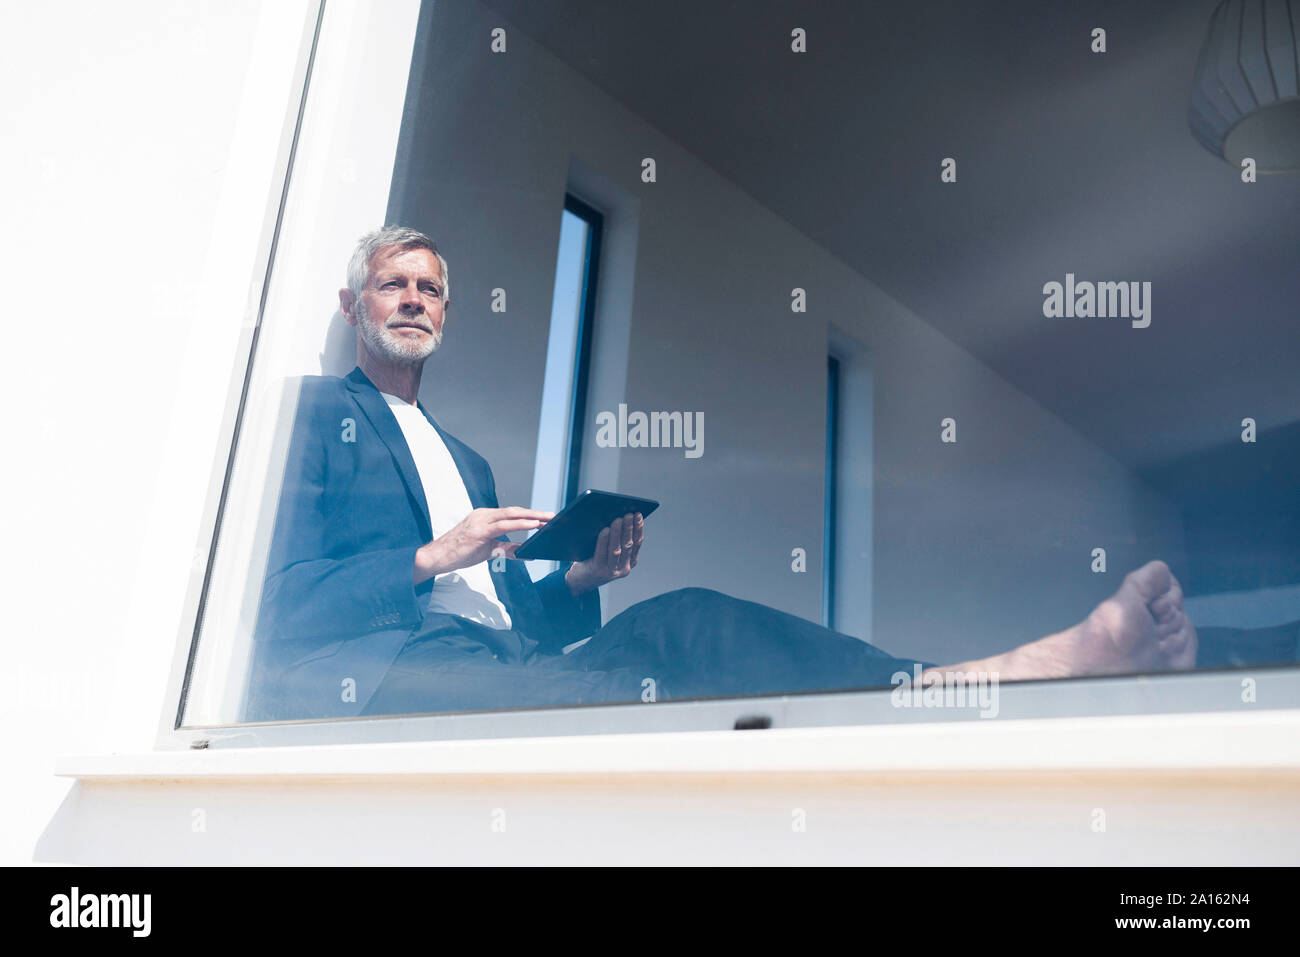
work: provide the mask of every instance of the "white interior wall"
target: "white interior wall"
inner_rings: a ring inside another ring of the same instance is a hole
[[[643,598],[689,584],[710,587],[820,620],[826,346],[832,322],[871,350],[875,372],[874,641],[892,652],[943,661],[986,654],[1072,624],[1117,586],[1125,571],[1153,557],[1182,561],[1179,515],[1111,458],[855,272],[478,3],[436,4],[426,12],[424,74],[402,143],[403,160],[388,218],[421,227],[435,237],[451,262],[454,307],[443,348],[427,371],[423,399],[448,427],[492,462],[503,504],[526,503],[531,476],[560,213],[570,164],[577,159],[638,204],[633,286],[615,292],[632,298],[627,344],[597,345],[593,363],[627,367],[625,377],[594,386],[587,422],[603,409],[703,411],[705,454],[691,461],[673,449],[588,450],[601,474],[617,474],[620,490],[661,499],[635,575],[605,591],[606,618]],[[1089,554],[1098,545],[1108,550],[1109,574],[1092,575]],[[791,314],[789,293],[796,285],[808,291],[808,313]],[[957,445],[939,443],[940,419],[958,419]],[[508,312],[489,312],[490,289],[507,288]],[[507,28],[507,52],[489,53],[490,31]],[[656,159],[658,182],[640,182],[642,157]],[[791,572],[794,547],[808,551],[808,573]]]

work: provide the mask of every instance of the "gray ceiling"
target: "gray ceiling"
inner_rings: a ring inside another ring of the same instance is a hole
[[[1272,176],[1250,185],[1194,141],[1186,119],[1192,72],[1216,0],[827,2],[664,0],[651,4],[568,0],[488,0],[509,21],[1133,468],[1152,469],[1213,448],[1235,437],[1241,417],[1252,415],[1264,431],[1300,420],[1300,176]],[[1139,331],[1120,321],[1052,322],[1042,317],[1042,285],[1070,271],[1080,279],[1152,281],[1151,327]],[[809,52],[800,58],[788,52],[791,27],[807,29]],[[1109,53],[1089,52],[1089,33],[1097,25],[1108,31]],[[939,160],[958,159],[958,184],[939,183]]]

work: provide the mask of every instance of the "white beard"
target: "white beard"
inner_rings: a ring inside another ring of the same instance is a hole
[[[441,329],[433,331],[427,340],[423,342],[411,339],[390,330],[387,324],[397,317],[396,311],[384,321],[373,321],[362,302],[358,300],[356,306],[359,331],[368,351],[376,358],[386,361],[412,365],[421,363],[440,347],[442,339]]]

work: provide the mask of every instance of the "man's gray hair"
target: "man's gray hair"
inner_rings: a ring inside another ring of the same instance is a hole
[[[369,278],[370,261],[376,252],[383,248],[395,246],[405,249],[427,249],[436,256],[442,271],[442,300],[445,305],[449,298],[449,282],[448,265],[432,240],[426,235],[412,228],[402,226],[390,225],[372,231],[361,237],[350,260],[347,271],[347,286],[354,296],[359,298]]]

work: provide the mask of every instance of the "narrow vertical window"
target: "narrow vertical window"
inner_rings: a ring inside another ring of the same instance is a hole
[[[827,374],[824,521],[822,576],[822,619],[824,627],[835,628],[836,533],[838,520],[837,510],[839,455],[840,361],[834,354],[827,356]]]
[[[538,436],[532,499],[535,508],[558,511],[582,490],[578,488],[592,336],[601,233],[603,221],[601,213],[572,195],[567,195],[562,213]]]

